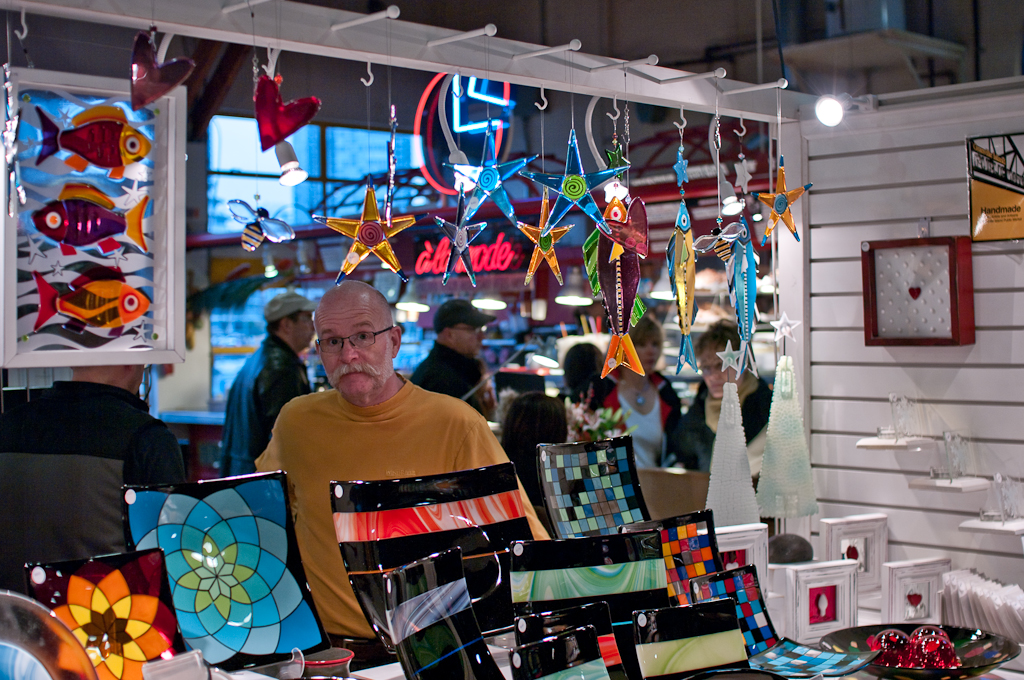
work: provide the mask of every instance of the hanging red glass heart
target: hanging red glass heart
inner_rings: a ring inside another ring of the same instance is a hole
[[[131,66],[131,106],[134,111],[152,103],[184,82],[189,76],[194,68],[194,62],[188,58],[178,58],[157,64],[156,55],[150,33],[141,30],[136,36],[132,49]]]
[[[264,75],[259,78],[254,96],[255,108],[255,115],[258,125],[262,150],[267,150],[279,143],[311,121],[321,106],[320,100],[313,96],[294,100],[283,104],[277,82]]]

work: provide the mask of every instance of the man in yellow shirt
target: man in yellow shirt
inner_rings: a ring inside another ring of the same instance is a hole
[[[401,344],[401,327],[393,324],[390,308],[382,294],[363,282],[345,281],[323,295],[314,317],[320,355],[330,383],[336,389],[295,398],[280,411],[267,449],[256,462],[257,471],[286,470],[288,477],[291,507],[305,572],[324,627],[340,644],[356,650],[358,661],[375,661],[376,642],[349,583],[334,530],[329,484],[333,480],[376,480],[438,474],[507,462],[507,457],[481,415],[465,403],[445,395],[429,392],[409,383],[395,372],[392,364]],[[535,538],[548,538],[520,484],[527,516]]]

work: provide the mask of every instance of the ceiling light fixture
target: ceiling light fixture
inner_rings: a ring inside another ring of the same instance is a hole
[[[476,309],[493,310],[503,310],[507,308],[507,303],[499,299],[493,298],[483,298],[472,299],[471,303]]]
[[[286,141],[282,141],[275,146],[275,151],[281,170],[279,182],[282,186],[291,187],[296,186],[305,181],[308,177],[308,173],[301,168],[295,151],[290,142]]]
[[[877,98],[873,94],[855,98],[845,93],[836,95],[824,95],[818,98],[815,104],[815,115],[822,124],[829,127],[837,127],[844,119],[846,110],[870,111],[877,109]]]
[[[560,305],[581,307],[586,306],[590,306],[594,301],[592,297],[585,295],[582,269],[578,267],[573,267],[568,273],[566,283],[561,290],[559,295],[555,297],[555,302]]]

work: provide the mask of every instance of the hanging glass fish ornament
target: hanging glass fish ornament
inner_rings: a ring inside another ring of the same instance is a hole
[[[599,236],[597,268],[601,291],[610,323],[611,336],[607,353],[602,369],[602,378],[619,366],[625,366],[641,376],[645,374],[643,366],[638,356],[628,331],[632,324],[632,313],[637,294],[640,277],[639,257],[635,252],[625,251],[612,261],[611,256],[612,250],[617,244],[607,237]]]
[[[444,164],[474,184],[466,207],[465,220],[471,220],[485,199],[490,198],[514,225],[518,225],[513,206],[502,183],[523,168],[538,156],[526,157],[502,163],[497,163],[495,143],[491,133],[492,127],[490,120],[485,131],[483,157],[480,166],[472,166],[464,164]]]
[[[780,155],[776,193],[754,193],[754,197],[765,205],[771,208],[768,224],[763,237],[761,246],[764,246],[780,219],[787,227],[798,241],[800,240],[790,208],[813,184],[810,183],[792,190],[787,191],[785,177],[784,160]]]
[[[389,224],[382,222],[376,199],[372,178],[368,177],[362,212],[360,219],[330,218],[323,216],[314,215],[313,219],[350,238],[354,239],[337,278],[335,283],[339,283],[364,259],[372,252],[389,268],[400,276],[404,281],[408,281],[394,252],[389,239],[414,224],[416,220],[415,216],[392,217]]]
[[[627,209],[619,199],[613,198],[606,208],[604,215],[611,232],[609,237],[614,243],[610,257],[615,260],[622,252],[627,251],[635,253],[642,258],[647,258],[649,246],[647,213],[644,202],[638,198],[634,198]]]
[[[457,265],[461,260],[472,285],[476,287],[475,274],[469,248],[470,244],[483,230],[487,226],[486,221],[470,225],[465,225],[465,193],[460,192],[456,216],[456,220],[454,224],[438,217],[434,217],[435,222],[444,235],[450,242],[451,248],[447,268],[442,280],[442,285],[446,284],[449,277],[455,270]]]
[[[563,281],[554,246],[572,227],[571,226],[554,228],[547,236],[541,236],[542,229],[547,220],[549,213],[548,189],[545,187],[537,228],[519,221],[518,228],[535,245],[524,284],[529,285],[541,261],[546,260],[561,286]]]
[[[695,284],[696,264],[690,217],[686,205],[684,183],[688,181],[687,172],[688,161],[683,158],[683,131],[680,127],[680,145],[677,151],[677,161],[674,167],[677,177],[677,184],[680,188],[680,203],[674,229],[666,250],[670,284],[673,294],[676,298],[681,334],[680,351],[676,371],[680,372],[685,364],[689,364],[695,371],[699,372],[692,339],[690,335],[693,321],[696,315],[695,294]]]
[[[521,175],[552,189],[560,194],[552,208],[548,222],[544,227],[543,235],[548,234],[564,217],[573,205],[578,205],[597,225],[600,230],[607,234],[611,231],[589,191],[621,172],[620,168],[613,168],[586,174],[582,170],[582,163],[578,147],[575,130],[570,130],[565,172],[559,175],[520,171]]]
[[[584,266],[594,297],[602,294],[602,289],[598,273],[598,245],[602,239],[607,240],[599,230],[593,230],[583,244]],[[633,304],[630,324],[635,326],[647,311],[647,307],[638,295]]]
[[[131,62],[131,105],[133,112],[154,102],[184,82],[193,71],[195,64],[190,58],[179,58],[157,63],[157,50],[154,43],[156,28],[152,27],[149,31],[141,31],[137,33],[133,44]]]
[[[257,249],[265,237],[271,241],[277,243],[294,239],[295,233],[291,226],[282,220],[270,218],[268,211],[260,206],[254,209],[247,203],[239,199],[233,199],[228,201],[229,210],[236,221],[246,225],[242,233],[241,242],[244,249],[252,253]]]
[[[317,97],[311,96],[284,103],[280,94],[278,83],[264,74],[259,79],[256,86],[254,97],[255,115],[258,126],[262,151],[265,151],[278,144],[310,122],[319,110],[321,103]]]
[[[127,326],[147,312],[151,301],[144,293],[127,284],[123,273],[118,269],[97,265],[85,271],[69,284],[70,291],[62,294],[52,286],[37,272],[32,272],[40,298],[38,314],[33,331],[39,331],[51,317],[59,314],[70,319],[61,327],[75,333],[82,333],[86,326],[108,330],[111,337],[119,337]]]
[[[20,118],[20,109],[17,103],[17,82],[12,76],[9,62],[3,65],[4,78],[5,114],[3,136],[3,144],[5,152],[5,160],[8,178],[8,214],[12,217],[16,216],[18,207],[25,204],[27,199],[25,191],[20,182],[20,167],[17,156],[17,137]]]

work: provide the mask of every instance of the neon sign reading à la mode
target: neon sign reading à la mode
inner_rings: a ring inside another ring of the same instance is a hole
[[[523,244],[507,241],[505,232],[500,232],[493,244],[469,245],[471,261],[475,272],[500,272],[515,271],[521,268],[525,260]],[[426,239],[417,247],[421,249],[416,259],[415,275],[442,275],[446,270],[451,252],[451,242],[445,238],[438,241]],[[464,273],[465,269],[460,258],[456,265],[455,273]]]

